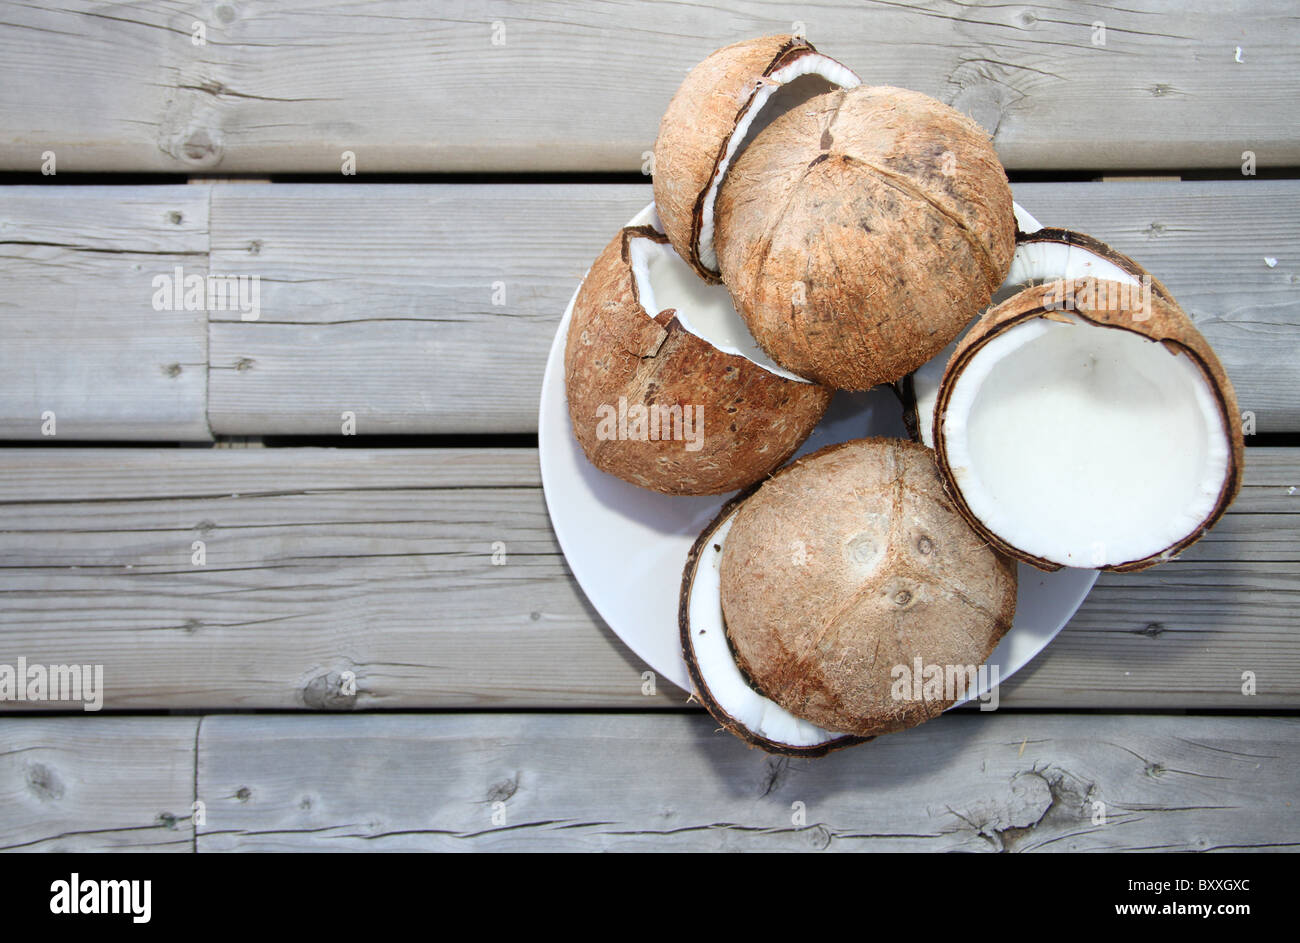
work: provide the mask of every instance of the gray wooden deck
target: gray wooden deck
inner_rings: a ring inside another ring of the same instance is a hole
[[[639,175],[662,109],[688,66],[726,41],[794,28],[787,4],[468,3],[444,20],[430,4],[382,0],[352,9],[294,0],[272,5],[68,2],[56,10],[0,1],[0,457],[0,664],[103,664],[105,714],[50,715],[67,704],[0,703],[0,849],[193,851],[295,849],[1235,850],[1300,848],[1300,447],[1300,26],[1291,3],[1096,4],[812,3],[797,7],[810,39],[873,82],[913,87],[958,105],[992,130],[1020,203],[1045,223],[1085,230],[1139,260],[1166,282],[1219,352],[1253,425],[1242,496],[1210,535],[1173,563],[1138,574],[1105,576],[1048,650],[1004,686],[997,714],[961,713],[820,761],[783,761],[744,748],[667,682],[643,695],[642,664],[598,618],[569,573],[549,525],[531,440],[545,355],[565,304],[594,253],[651,195]],[[259,276],[260,314],[154,309],[153,275],[183,271]],[[341,413],[354,413],[359,434],[518,436],[420,447],[263,445],[263,437],[339,437]],[[336,175],[348,150],[364,176],[304,183],[280,175]],[[487,172],[511,177],[398,178],[367,184],[364,175]],[[1241,174],[1242,152],[1255,153],[1258,175]],[[508,546],[508,565],[491,565],[495,541]],[[206,45],[191,43],[194,21],[206,23]],[[52,151],[59,175],[39,173]]]

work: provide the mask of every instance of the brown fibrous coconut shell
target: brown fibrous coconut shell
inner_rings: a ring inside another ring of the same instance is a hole
[[[865,742],[871,738],[848,735],[839,736],[817,745],[800,747],[763,737],[736,719],[719,704],[709,687],[696,658],[691,636],[690,606],[695,576],[700,560],[718,530],[755,490],[756,485],[729,500],[714,519],[700,534],[687,556],[679,598],[679,636],[694,695],[722,728],[751,745],[773,754],[811,758],[823,756],[830,752]]]
[[[896,381],[937,354],[986,306],[1008,272],[1017,232],[1009,183],[987,134],[973,121],[927,95],[899,88],[861,86],[819,96],[783,115],[757,135],[731,166],[718,195],[715,242],[723,280],[757,341],[778,364],[795,373],[837,388],[860,389]]]
[[[1121,283],[1088,277],[1055,280],[1031,286],[986,312],[957,346],[945,370],[936,401],[934,435],[938,463],[958,511],[988,542],[1006,554],[1045,571],[1059,570],[1061,565],[1035,556],[1017,548],[984,526],[963,498],[948,461],[944,420],[957,378],[984,345],[1014,327],[1039,317],[1067,321],[1073,317],[1098,328],[1130,331],[1162,345],[1173,355],[1186,356],[1200,371],[1217,402],[1229,446],[1228,469],[1214,507],[1201,526],[1170,547],[1142,559],[1097,568],[1121,573],[1142,570],[1167,560],[1197,541],[1223,514],[1239,492],[1244,461],[1244,443],[1235,391],[1212,347],[1161,284],[1153,282],[1149,303]],[[1062,311],[1056,299],[1071,298],[1069,311]]]
[[[673,309],[647,313],[641,305],[629,255],[629,241],[638,237],[664,243],[664,236],[648,227],[628,227],[615,236],[592,265],[575,300],[565,348],[566,392],[574,434],[595,467],[642,487],[673,495],[719,494],[752,484],[788,459],[817,424],[829,404],[832,390],[779,376],[738,355],[725,353],[683,328]],[[699,407],[693,415],[702,416],[701,447],[692,451],[685,436],[650,439],[600,437],[600,417],[618,409],[621,396],[631,407]]]
[[[773,35],[741,41],[713,52],[687,75],[663,114],[654,148],[653,192],[660,221],[675,250],[704,280],[718,282],[718,274],[702,265],[698,251],[707,194],[718,173],[739,120],[748,111],[767,77],[803,57],[819,53],[808,41],[789,35]]]
[[[1015,562],[987,546],[957,512],[944,489],[929,449],[906,440],[871,438],[829,447],[795,462],[761,486],[740,509],[723,549],[721,590],[726,629],[740,667],[760,692],[794,715],[825,728],[865,737],[900,730],[933,718],[955,702],[952,698],[894,697],[897,665],[911,672],[918,657],[923,666],[978,666],[984,663],[1013,621],[1017,584]]]

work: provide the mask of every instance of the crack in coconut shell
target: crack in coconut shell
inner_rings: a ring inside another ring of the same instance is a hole
[[[715,51],[687,75],[662,117],[654,149],[655,172],[653,178],[655,200],[663,227],[677,253],[707,282],[717,283],[720,275],[703,263],[700,253],[710,193],[719,187],[728,170],[727,164],[734,137],[764,89],[776,83],[771,77],[807,58],[829,71],[840,72],[855,85],[859,80],[849,69],[818,52],[812,44],[796,36],[774,35],[739,42]],[[758,110],[771,103],[765,98]],[[825,78],[828,86],[838,83]]]
[[[1172,356],[1185,356],[1212,395],[1227,448],[1226,468],[1213,506],[1196,527],[1164,548],[1135,559],[1095,566],[1102,571],[1133,572],[1167,561],[1191,545],[1219,520],[1239,492],[1245,445],[1237,422],[1238,406],[1233,388],[1211,346],[1158,282],[1153,280],[1149,307],[1121,303],[1133,294],[1129,285],[1088,277],[1056,280],[1029,287],[985,313],[957,347],[946,368],[935,407],[935,441],[938,464],[954,504],[967,522],[1001,552],[1045,571],[1055,571],[1064,565],[1021,549],[990,529],[972,510],[959,483],[949,454],[947,416],[958,378],[986,345],[1017,327],[1039,319],[1061,319],[1061,313],[1049,299],[1072,298],[1067,324],[1076,318],[1081,326],[1126,332],[1162,345]],[[1130,259],[1119,257],[1139,269]]]
[[[1015,563],[988,546],[952,506],[928,449],[905,440],[876,438],[843,443],[802,458],[768,480],[739,510],[723,550],[721,580],[723,613],[738,665],[767,697],[792,714],[825,729],[872,737],[927,721],[955,702],[950,697],[892,698],[896,665],[911,667],[916,656],[926,665],[981,666],[1013,623],[1016,595]],[[792,560],[792,547],[800,545],[802,562]]]
[[[970,119],[926,95],[902,89],[860,86],[823,95],[777,118],[758,135],[732,166],[719,192],[715,241],[724,281],[754,337],[775,362],[797,374],[837,388],[862,389],[900,379],[946,346],[988,302],[1010,265],[1017,230],[1009,185],[987,135]]]
[[[1135,260],[1088,234],[1059,228],[1041,227],[1031,233],[1017,232],[1015,251],[1006,281],[994,292],[993,299],[996,304],[1031,285],[1066,277],[1078,277],[1079,273],[1072,274],[1069,270],[1077,260],[1071,253],[1076,250],[1114,267],[1139,283],[1146,280],[1155,296],[1173,302],[1173,298],[1163,284]],[[932,433],[933,407],[944,368],[964,333],[933,358],[891,386],[902,405],[904,426],[910,439],[933,448]],[[1050,263],[1025,261],[1032,274],[1027,278],[1016,279],[1026,253],[1051,245],[1063,246],[1067,255],[1050,268],[1042,268]],[[929,405],[930,414],[923,422],[920,412],[922,399]]]
[[[999,269],[998,264],[992,257],[990,247],[971,226],[969,220],[926,193],[905,177],[869,161],[849,155],[843,155],[843,159],[862,165],[874,171],[886,182],[894,186],[902,192],[929,205],[953,224],[969,243],[992,292],[1003,280],[1006,271]]]
[[[630,241],[643,238],[665,245],[666,237],[647,227],[630,227],[615,236],[593,264],[576,297],[564,352],[566,392],[574,435],[595,467],[637,485],[668,494],[698,495],[724,493],[751,484],[787,460],[811,432],[829,405],[832,390],[780,376],[739,355],[722,352],[686,329],[672,307],[652,314],[641,305],[630,259]],[[632,436],[631,412],[636,407],[681,410],[670,437],[654,440]],[[698,407],[703,413],[697,448],[688,449],[684,419],[686,407]],[[619,412],[629,417],[627,437],[617,427],[612,436],[600,424]]]
[[[722,728],[749,744],[774,754],[810,758],[823,756],[830,752],[863,743],[870,739],[858,736],[830,734],[826,740],[812,745],[799,746],[766,737],[739,720],[725,709],[712,691],[696,653],[691,614],[692,595],[699,566],[721,526],[734,516],[739,508],[758,488],[755,484],[727,502],[714,519],[699,535],[687,556],[679,598],[679,636],[684,660],[687,666],[694,694]],[[758,697],[765,697],[737,664],[736,668]]]

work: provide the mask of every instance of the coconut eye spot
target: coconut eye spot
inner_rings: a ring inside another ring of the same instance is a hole
[[[868,533],[862,533],[851,538],[845,545],[845,558],[852,564],[860,568],[866,568],[878,563],[882,555],[880,547],[875,537]]]
[[[1132,331],[1091,326],[1072,317],[1065,323],[1038,318],[1009,329],[982,346],[956,380],[945,417],[945,442],[949,464],[968,507],[988,529],[1028,554],[1067,566],[1113,565],[1154,555],[1196,531],[1214,507],[1229,467],[1228,440],[1214,393],[1201,370],[1190,360]]]
[[[668,244],[644,236],[634,236],[628,243],[630,261],[639,302],[650,318],[662,311],[674,308],[678,321],[685,330],[707,342],[722,352],[742,357],[778,376],[804,383],[810,382],[778,366],[762,349],[737,311],[725,286],[705,283]]]
[[[913,581],[906,578],[896,577],[887,581],[880,589],[880,595],[887,607],[897,611],[908,609],[920,601],[920,587]]]

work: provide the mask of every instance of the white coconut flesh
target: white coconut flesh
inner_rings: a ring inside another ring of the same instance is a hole
[[[1200,529],[1215,507],[1229,470],[1229,443],[1217,398],[1206,377],[1190,358],[1130,330],[1095,326],[1069,315],[1067,323],[1037,317],[1010,328],[981,346],[955,380],[944,418],[945,450],[954,481],[972,514],[1008,544],[1043,561],[1077,567],[1115,566],[1160,554]]]
[[[965,329],[962,334],[933,358],[912,373],[912,382],[916,413],[917,433],[922,444],[930,448],[934,447],[933,427],[934,411],[941,382],[947,363],[965,333]]]
[[[675,309],[677,318],[684,329],[725,353],[741,356],[773,374],[800,382],[811,382],[780,367],[760,347],[737,311],[725,286],[705,283],[669,245],[644,236],[634,236],[628,241],[630,262],[640,304],[650,317],[670,308]]]
[[[1085,247],[1050,239],[1035,239],[1031,237],[1017,243],[1008,276],[991,300],[991,306],[995,306],[1032,284],[1062,278],[1096,277],[1133,285],[1138,284],[1138,274],[1122,267],[1115,262]],[[933,418],[940,384],[948,362],[968,328],[937,355],[912,373],[912,382],[916,408],[917,430],[921,443],[933,449]]]
[[[1137,284],[1140,273],[1123,267],[1113,260],[1080,245],[1047,239],[1035,239],[1031,237],[1017,244],[1007,277],[991,303],[995,305],[1033,283],[1065,278],[1072,279],[1088,277],[1116,281],[1128,284]]]
[[[720,566],[726,539],[736,516],[737,508],[709,537],[699,555],[689,592],[688,609],[689,644],[700,676],[711,698],[720,709],[756,736],[793,748],[814,748],[842,738],[848,735],[830,732],[795,716],[758,692],[751,686],[736,663],[725,630],[721,599]]]
[[[709,272],[718,273],[718,262],[713,242],[714,228],[714,212],[718,191],[730,165],[759,132],[781,115],[817,96],[839,88],[851,88],[862,83],[853,72],[829,57],[810,53],[799,58],[765,77],[747,108],[740,116],[730,137],[723,157],[716,168],[702,206],[701,230],[696,248],[701,263]]]

